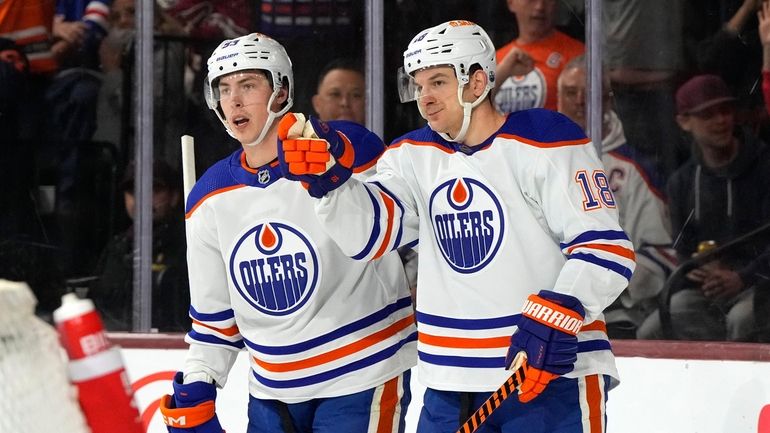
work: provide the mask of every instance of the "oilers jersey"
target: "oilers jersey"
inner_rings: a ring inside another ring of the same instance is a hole
[[[300,183],[283,178],[276,162],[254,169],[247,167],[243,150],[239,150],[212,166],[197,182],[188,198],[186,215],[192,327],[185,339],[190,345],[184,373],[205,372],[223,387],[239,349],[246,348],[250,359],[249,390],[254,397],[294,403],[316,398],[346,395],[377,386],[411,368],[416,362],[416,335],[412,302],[400,259],[395,252],[376,262],[356,262],[344,254],[318,223],[313,208],[316,200],[309,196]],[[329,124],[345,132],[357,148],[355,165],[357,172],[372,166],[384,149],[382,141],[369,131],[349,121]]]
[[[574,370],[567,377],[604,373],[617,379],[617,373],[601,312],[626,288],[635,266],[633,246],[619,225],[615,201],[606,175],[592,144],[577,125],[562,115],[542,108],[510,113],[502,127],[482,144],[472,147],[446,141],[426,126],[397,139],[377,162],[377,173],[364,182],[353,179],[321,199],[315,209],[325,228],[349,256],[368,261],[406,244],[419,247],[416,304],[418,328],[418,374],[426,386],[439,390],[480,392],[495,390],[511,373],[504,369],[504,359],[521,310],[528,295],[546,289],[578,297],[586,309],[585,324],[578,336],[578,358]]]

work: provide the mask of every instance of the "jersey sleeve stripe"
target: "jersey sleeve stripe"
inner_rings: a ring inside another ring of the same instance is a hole
[[[387,213],[387,224],[383,239],[378,250],[372,258],[373,260],[380,257],[388,250],[388,246],[390,242],[392,228],[393,226],[394,200],[387,195],[383,192],[379,192],[385,206],[385,209]]]
[[[236,324],[227,328],[218,328],[199,321],[193,319],[193,324],[207,328],[212,330],[218,333],[226,336],[231,337],[238,335],[240,332]]]
[[[212,335],[199,333],[192,329],[187,335],[186,341],[189,343],[193,341],[197,342],[206,343],[213,345],[222,346],[226,346],[238,349],[242,349],[244,346],[243,340],[231,341],[226,340]]]
[[[194,319],[200,321],[206,321],[210,322],[217,321],[223,321],[234,318],[234,311],[231,309],[224,310],[219,312],[211,313],[201,313],[196,311],[193,306],[190,306],[189,311],[190,316]]]
[[[589,231],[581,233],[570,242],[560,244],[561,249],[566,249],[574,245],[600,240],[622,240],[629,241],[629,240],[625,232],[612,230],[605,231]]]
[[[361,260],[369,254],[379,236],[380,232],[380,227],[377,223],[380,218],[380,207],[373,193],[368,189],[370,188],[365,188],[372,202],[373,209],[374,213],[373,220],[375,223],[372,228],[372,232],[368,241],[364,248],[357,254],[351,257],[355,260]]]
[[[215,190],[209,193],[204,196],[199,200],[197,202],[185,215],[185,219],[189,219],[197,208],[206,200],[211,197],[215,195],[237,189],[245,187],[247,185],[238,184]]]
[[[576,249],[586,249],[591,250],[591,249],[604,251],[626,258],[630,260],[635,260],[635,253],[633,250],[618,245],[606,244],[591,243],[589,244],[581,244],[572,246],[567,249],[567,253],[572,253]]]
[[[501,348],[510,346],[510,336],[479,338],[450,337],[433,335],[422,332],[418,332],[418,342],[433,346],[454,348],[475,349]]]
[[[596,331],[607,333],[606,322],[597,320],[583,325],[581,328],[581,332]]]
[[[280,363],[269,362],[253,357],[255,363],[264,369],[271,372],[289,372],[314,367],[334,361],[359,352],[389,338],[408,327],[414,323],[414,315],[409,315],[381,330],[367,336],[357,341],[330,351],[308,358],[296,361]]]
[[[601,267],[609,269],[623,276],[626,280],[630,280],[632,274],[632,270],[616,262],[609,260],[600,258],[592,254],[584,253],[575,253],[568,256],[568,259],[573,259],[585,261]]]
[[[400,245],[403,232],[403,217],[405,213],[403,205],[399,199],[389,190],[379,182],[372,182],[376,185],[390,197],[395,203],[399,210],[398,221],[399,221],[398,228],[395,239],[393,243],[393,250],[397,249]]]
[[[540,148],[552,148],[572,146],[583,145],[590,143],[590,139],[586,138],[571,140],[567,140],[551,142],[543,142],[537,141],[513,134],[501,133],[497,137],[505,139],[509,139]]]
[[[281,380],[270,379],[262,376],[252,369],[252,373],[257,381],[268,387],[281,389],[307,386],[331,380],[343,375],[349,373],[368,367],[383,361],[395,355],[402,346],[416,340],[416,332],[413,333],[394,344],[382,350],[364,358],[358,360],[324,372],[313,375],[295,379]]]
[[[404,297],[376,312],[354,322],[348,324],[328,333],[312,339],[299,343],[283,346],[270,346],[260,345],[247,340],[246,345],[253,350],[268,355],[290,355],[306,351],[335,340],[365,328],[385,319],[394,313],[405,308],[412,308],[411,297]]]

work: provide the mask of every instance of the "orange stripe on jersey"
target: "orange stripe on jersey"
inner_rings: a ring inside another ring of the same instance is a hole
[[[418,341],[425,344],[440,347],[472,349],[501,348],[510,346],[510,336],[499,337],[479,338],[452,337],[431,335],[418,331]]]
[[[496,137],[507,139],[511,139],[516,140],[529,145],[540,148],[553,148],[588,144],[591,140],[587,138],[573,140],[559,141],[547,143],[536,141],[526,138],[512,134],[500,134]]]
[[[236,324],[232,326],[227,328],[218,328],[201,322],[193,319],[192,321],[193,323],[206,328],[216,331],[216,332],[226,336],[231,337],[239,334],[239,330]]]
[[[590,428],[590,433],[603,433],[602,425],[603,417],[601,410],[601,405],[602,399],[598,375],[594,375],[585,376],[586,386],[586,396],[588,409],[589,413],[588,416]]]
[[[631,249],[616,245],[606,244],[580,244],[570,247],[566,252],[571,253],[574,249],[579,248],[587,248],[605,251],[635,261],[635,252]]]
[[[603,321],[593,321],[592,323],[586,324],[581,327],[581,332],[590,331],[600,331],[606,333],[607,333],[606,323]]]
[[[185,219],[188,219],[193,213],[204,201],[213,196],[222,193],[241,188],[245,187],[247,185],[239,184],[240,185],[235,185],[228,187],[219,189],[211,192],[202,197],[190,211],[185,214]]]
[[[382,198],[385,205],[388,217],[387,220],[387,227],[385,233],[384,238],[381,245],[377,252],[373,257],[372,260],[376,259],[380,257],[384,254],[388,247],[391,235],[391,231],[393,224],[394,200],[384,193],[382,191],[380,194]]]
[[[359,173],[363,172],[377,164],[379,157],[370,161],[365,164],[355,167],[353,170],[354,173]]]
[[[398,376],[386,382],[383,386],[383,391],[380,399],[379,408],[379,417],[376,432],[379,433],[392,433],[394,430],[393,425],[396,408],[399,402],[398,388],[399,378]]]
[[[433,147],[442,151],[450,154],[455,153],[455,151],[439,145],[433,142],[428,142],[414,141],[407,139],[395,143],[388,147],[385,151],[400,147],[404,143],[416,146],[422,146]]]
[[[410,315],[400,320],[381,330],[345,346],[305,359],[297,361],[282,363],[274,363],[261,360],[253,356],[254,362],[264,369],[271,372],[286,372],[309,368],[328,363],[363,350],[380,342],[396,334],[414,323],[414,315]]]

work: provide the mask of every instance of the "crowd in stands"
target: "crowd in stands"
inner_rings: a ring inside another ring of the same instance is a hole
[[[763,232],[744,241],[742,237],[770,221],[770,0],[616,0],[603,3],[603,87],[601,111],[602,137],[596,139],[623,226],[635,246],[637,269],[627,289],[606,312],[610,338],[768,341],[770,325],[762,322],[770,310],[770,238]],[[134,110],[137,69],[135,62],[137,0],[6,0],[0,3],[0,178],[12,186],[0,194],[0,278],[27,280],[38,295],[40,315],[50,314],[67,290],[86,290],[101,309],[111,330],[130,330],[133,265]],[[343,119],[365,124],[366,96],[364,3],[351,0],[255,1],[156,0],[154,35],[153,299],[153,326],[163,331],[183,331],[189,327],[183,208],[179,135],[195,136],[197,174],[238,147],[208,109],[203,98],[206,59],[219,41],[258,31],[283,43],[294,63],[296,85],[293,110],[328,120]],[[497,75],[491,99],[502,113],[534,108],[557,110],[586,129],[588,71],[586,67],[583,0],[549,0],[411,1],[385,2],[385,74],[384,139],[387,143],[423,122],[414,104],[399,104],[395,84],[403,50],[417,29],[452,19],[468,19],[485,27],[496,46]],[[678,287],[667,284],[677,268],[708,248],[727,246],[736,239],[743,240],[706,263],[692,268]],[[675,335],[666,333],[657,307],[666,301]],[[416,252],[401,251],[408,270],[415,268]]]

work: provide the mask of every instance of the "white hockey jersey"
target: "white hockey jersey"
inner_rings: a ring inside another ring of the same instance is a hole
[[[239,150],[210,168],[197,182],[188,199],[186,216],[192,328],[185,338],[190,345],[184,373],[205,372],[223,387],[238,351],[245,346],[250,356],[249,393],[257,398],[281,400],[290,404],[314,398],[346,395],[376,386],[406,371],[416,363],[416,332],[412,302],[400,259],[395,252],[376,262],[355,261],[345,255],[321,228],[313,210],[316,200],[309,196],[299,182],[288,181],[281,176],[277,162],[255,169],[247,168],[243,151]],[[380,140],[359,140],[350,129],[356,127],[377,136],[351,122],[329,122],[333,126],[346,132],[356,146],[356,168],[371,167],[385,148]]]
[[[605,118],[608,128],[602,143],[602,160],[614,195],[617,202],[620,226],[625,230],[635,247],[636,251],[637,265],[627,290],[622,293],[619,300],[623,308],[606,311],[607,322],[627,320],[639,325],[650,311],[651,306],[656,304],[655,298],[662,288],[667,278],[677,265],[676,253],[671,246],[670,226],[664,197],[652,167],[647,167],[644,160],[627,144],[622,125],[614,111],[609,111]]]
[[[579,127],[561,114],[540,108],[509,114],[503,127],[479,146],[472,147],[446,141],[427,127],[403,136],[391,145],[377,163],[377,173],[365,182],[351,180],[319,201],[316,211],[325,228],[349,255],[360,260],[372,259],[399,246],[419,244],[417,303],[419,377],[426,386],[439,390],[494,391],[511,373],[504,370],[504,358],[526,297],[544,288],[578,297],[585,307],[586,324],[578,335],[579,351],[575,369],[568,378],[597,373],[618,377],[601,312],[625,289],[635,267],[633,246],[618,224],[613,193],[594,149]]]

